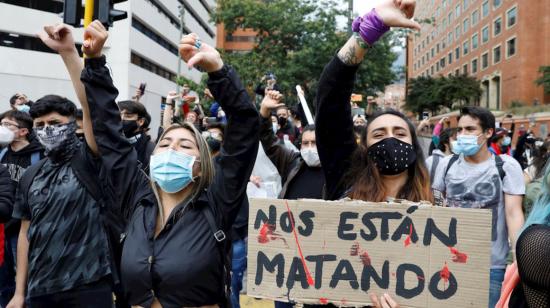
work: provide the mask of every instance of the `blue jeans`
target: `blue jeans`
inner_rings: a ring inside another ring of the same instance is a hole
[[[247,249],[245,241],[241,239],[239,240],[233,241],[232,262],[231,289],[231,302],[233,308],[240,308],[239,297],[240,291],[242,290],[243,284],[242,285],[244,271],[246,270],[247,266]]]
[[[4,243],[4,262],[0,268],[0,307],[6,307],[9,302],[14,295],[15,287],[15,275],[16,259],[17,245],[18,235],[10,237],[6,237]]]
[[[491,269],[490,272],[490,281],[489,308],[494,308],[499,299],[500,299],[501,293],[502,281],[503,283],[505,273],[505,269]]]

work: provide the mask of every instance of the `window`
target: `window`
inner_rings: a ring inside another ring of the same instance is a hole
[[[472,66],[472,72],[473,74],[477,73],[478,67],[478,59],[474,59],[471,64]]]
[[[438,6],[436,10],[435,16],[438,17],[439,17],[441,12],[441,8]]]
[[[460,47],[457,47],[455,50],[455,58],[456,60],[460,59]]]
[[[495,37],[501,33],[502,29],[502,19],[503,18],[499,17],[494,21],[493,26],[493,37]]]
[[[447,20],[445,17],[442,22],[442,26],[444,30],[447,26]]]
[[[440,45],[438,42],[436,45],[436,53],[439,53],[440,51]]]
[[[445,66],[445,57],[444,57],[440,59],[440,67],[443,69]]]
[[[445,49],[446,47],[446,41],[444,38],[441,43],[442,49]]]
[[[144,24],[135,18],[132,18],[132,27],[139,31],[150,39],[158,44],[173,54],[179,56],[178,48],[177,46],[161,36]]]
[[[507,41],[507,57],[510,57],[516,54],[516,38],[512,38]]]
[[[417,67],[416,63],[414,63],[414,69],[416,72]]]
[[[476,25],[479,21],[479,12],[480,11],[476,10],[472,13],[471,17],[472,21],[472,25]]]
[[[500,62],[501,58],[501,46],[498,46],[493,49],[493,64]]]
[[[466,18],[463,22],[463,33],[467,33],[469,30],[470,21],[469,18]]]
[[[502,0],[493,0],[493,7],[496,8],[500,7],[502,3]]]
[[[425,47],[425,41],[422,41],[422,49],[426,48]]]
[[[448,55],[448,61],[449,65],[452,64],[453,53],[451,51]]]
[[[468,64],[464,64],[463,67],[463,73],[464,75],[468,74]]]
[[[478,48],[478,33],[475,33],[472,37],[472,50],[474,50]]]
[[[431,75],[435,74],[434,73],[434,66],[432,65],[430,69]]]
[[[490,27],[486,26],[482,29],[482,43],[487,43],[489,39],[489,28]]]
[[[463,44],[463,55],[467,55],[469,52],[469,41],[465,41]]]
[[[439,72],[439,67],[440,63],[438,60],[436,63],[436,72]]]
[[[425,63],[425,59],[424,56],[422,56],[421,61],[422,65],[426,64]]]
[[[463,0],[463,11],[465,12],[467,9],[469,5],[469,0]]]
[[[50,53],[57,53],[46,46],[38,37],[32,36],[28,36],[20,34],[4,32],[0,31],[0,46],[5,47],[43,52]],[[76,47],[80,55],[81,53],[81,45],[76,43]]]
[[[460,4],[456,6],[455,9],[455,16],[457,19],[460,15],[461,11],[461,6]]]
[[[435,51],[433,47],[431,49],[431,57],[432,59],[435,55]]]
[[[516,24],[517,18],[517,7],[515,7],[507,11],[507,26],[508,28],[513,26]]]
[[[482,70],[483,70],[487,68],[489,63],[489,57],[488,59],[489,54],[488,53],[484,53],[481,57],[481,61],[482,63],[481,62]]]
[[[174,81],[176,77],[176,74],[171,72],[168,70],[142,57],[132,52],[131,55],[131,63],[151,72],[171,81]]]
[[[449,32],[448,35],[448,44],[451,45],[453,40],[453,32]]]
[[[455,76],[459,76],[460,72],[461,71],[457,68],[455,71]]]
[[[5,3],[9,4],[28,8],[57,14],[63,12],[63,1],[47,0],[24,0],[26,1],[18,0],[0,0],[0,3]]]
[[[455,32],[455,37],[458,41],[458,39],[460,35],[460,30],[461,26],[459,24],[457,27],[456,25]]]
[[[442,6],[445,10],[447,4],[447,0],[443,0],[442,5]]]
[[[482,17],[487,17],[489,13],[489,2],[490,1],[486,0],[482,3]]]
[[[452,12],[448,14],[448,19],[447,17],[448,21],[450,27],[451,24],[453,19],[453,14]]]

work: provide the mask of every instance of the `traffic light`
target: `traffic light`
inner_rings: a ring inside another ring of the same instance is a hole
[[[120,10],[114,9],[114,4],[124,2],[128,0],[95,0],[94,20],[96,19],[103,23],[104,26],[108,28],[113,25],[113,22],[127,18],[127,12]]]
[[[71,25],[75,27],[81,27],[81,21],[83,18],[84,10],[82,6],[82,0],[65,0],[64,2],[63,19],[63,23]]]

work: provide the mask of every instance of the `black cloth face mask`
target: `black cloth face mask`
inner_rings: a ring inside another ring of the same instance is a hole
[[[409,167],[414,164],[417,158],[413,145],[403,142],[398,139],[392,137],[381,140],[368,148],[367,153],[369,157],[375,164],[380,173],[384,175],[396,175],[408,170]]]
[[[139,126],[136,120],[123,120],[122,123],[122,127],[124,134],[127,138],[132,137],[139,133],[137,130]]]
[[[283,117],[278,117],[278,123],[282,129],[283,126],[284,127],[287,123],[287,118]]]

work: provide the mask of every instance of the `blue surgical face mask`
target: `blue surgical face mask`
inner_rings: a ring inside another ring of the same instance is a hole
[[[19,111],[27,113],[29,113],[30,109],[30,107],[28,105],[24,104],[22,105],[16,105],[15,108]]]
[[[151,178],[164,191],[168,193],[175,193],[180,191],[194,181],[193,174],[193,165],[196,160],[195,156],[190,155],[172,150],[170,150],[157,154],[151,156],[150,161]]]
[[[457,140],[452,142],[452,151],[456,154],[463,154],[466,156],[472,156],[478,153],[481,148],[481,144],[478,144],[478,139],[482,134],[476,136],[474,135],[458,135]]]
[[[511,143],[511,137],[507,136],[505,137],[504,138],[502,144],[504,146],[509,146]]]

